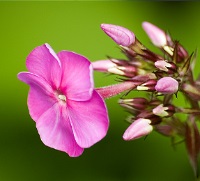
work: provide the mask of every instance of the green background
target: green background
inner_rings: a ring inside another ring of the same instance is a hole
[[[92,61],[103,59],[108,55],[118,58],[122,57],[121,53],[114,42],[108,37],[104,33],[100,28],[100,23],[109,23],[123,26],[133,31],[136,35],[138,39],[151,49],[155,51],[141,26],[142,21],[149,21],[163,29],[169,31],[174,38],[178,40],[191,52],[200,46],[200,3],[196,2],[132,2],[128,1],[104,2],[75,2],[0,2],[0,69],[1,85],[0,94],[1,98],[0,117],[0,180],[3,181],[54,181],[69,180],[80,181],[84,180],[107,181],[170,181],[194,180],[193,171],[190,166],[184,144],[177,145],[176,150],[172,148],[170,140],[154,132],[145,140],[141,139],[129,142],[122,141],[122,135],[128,125],[123,121],[128,114],[117,103],[118,96],[107,101],[110,119],[110,127],[107,135],[102,141],[90,148],[85,150],[82,156],[75,158],[71,158],[66,154],[44,146],[41,141],[35,127],[35,123],[30,118],[26,104],[28,91],[28,86],[18,80],[16,76],[18,72],[26,70],[25,61],[27,56],[35,47],[47,42],[53,47],[56,52],[64,49],[74,51],[87,57]],[[99,73],[95,73],[95,83],[96,87],[107,85],[111,83],[115,83],[115,77],[109,76]],[[199,71],[199,61],[195,69],[195,76]]]

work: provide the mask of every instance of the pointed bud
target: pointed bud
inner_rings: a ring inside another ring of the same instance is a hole
[[[109,60],[100,60],[98,61],[92,62],[93,69],[97,71],[104,72],[108,72],[108,68],[109,69],[116,67],[116,64]]]
[[[93,62],[92,61],[93,68],[94,70],[102,72],[106,72],[115,74],[120,75],[122,75],[128,77],[132,77],[136,75],[137,73],[137,68],[133,65],[129,64],[129,62],[124,60],[111,59],[109,60],[101,60]]]
[[[118,45],[127,46],[127,47],[132,44],[133,44],[135,40],[135,36],[134,33],[127,29],[123,27],[115,25],[109,24],[101,24],[101,27],[104,32],[115,41]]]
[[[148,101],[144,98],[135,98],[131,99],[121,99],[119,100],[119,104],[124,107],[129,109],[144,110],[146,108]]]
[[[156,80],[149,80],[144,83],[138,86],[137,85],[137,90],[144,91],[154,91],[155,90],[155,86],[157,82]]]
[[[175,110],[175,109],[172,105],[164,107],[163,104],[158,105],[160,106],[155,107],[152,111],[155,115],[162,117],[172,116],[174,114]]]
[[[161,93],[164,94],[172,94],[177,92],[178,90],[179,84],[176,80],[171,77],[164,77],[160,79],[159,79],[155,87],[156,91]]]
[[[162,30],[156,26],[148,22],[144,22],[143,21],[142,26],[144,30],[147,34],[154,45],[158,47],[162,47],[166,45],[167,44],[167,40],[166,33]]]
[[[143,136],[145,136],[149,134],[153,130],[153,126],[151,125],[149,124],[151,124],[151,120],[147,119],[140,118],[136,120],[128,127],[123,136],[123,139],[127,141],[139,138]]]
[[[178,48],[178,53],[179,57],[183,59],[187,57],[188,57],[188,53],[179,43]]]
[[[164,60],[159,60],[155,62],[154,65],[160,70],[167,72],[171,72],[171,70],[176,70],[176,65],[172,63],[169,63]]]

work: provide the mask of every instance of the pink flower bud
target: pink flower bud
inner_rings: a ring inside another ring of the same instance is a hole
[[[109,24],[101,24],[101,27],[104,32],[115,41],[118,45],[127,46],[128,46],[135,42],[135,37],[134,33],[127,29],[123,27],[115,25]]]
[[[159,69],[163,71],[168,72],[168,68],[171,67],[171,64],[170,64],[163,60],[159,60],[155,62],[154,65]]]
[[[157,82],[156,80],[152,79],[149,80],[142,84],[138,86],[137,85],[137,90],[144,91],[155,91],[155,86]]]
[[[177,92],[178,90],[179,84],[176,80],[171,77],[164,77],[160,79],[159,79],[155,87],[156,91],[157,91],[163,94],[172,94]]]
[[[165,111],[169,108],[163,106],[163,104],[158,105],[160,106],[155,107],[152,111],[155,115],[162,117],[168,116],[168,113]]]
[[[156,26],[148,22],[143,22],[142,25],[143,28],[151,40],[154,45],[160,47],[162,47],[166,45],[167,43],[167,37],[165,32]]]
[[[137,97],[139,98],[127,99],[121,99],[119,100],[119,104],[124,107],[129,109],[144,110],[146,108],[148,101],[144,98],[143,98]]]
[[[108,69],[113,68],[117,66],[116,64],[109,60],[100,60],[98,61],[92,62],[93,69],[97,71],[104,72],[108,72]]]
[[[123,136],[123,139],[127,141],[139,138],[143,136],[148,135],[153,129],[153,127],[154,126],[150,125],[151,124],[151,120],[147,119],[140,118],[136,120],[128,127]]]

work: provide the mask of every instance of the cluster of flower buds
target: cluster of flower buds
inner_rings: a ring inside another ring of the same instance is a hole
[[[160,54],[154,53],[143,45],[137,38],[133,32],[123,27],[110,24],[102,24],[101,27],[104,32],[118,44],[123,54],[125,54],[126,59],[118,59],[109,57],[105,60],[100,60],[92,63],[94,70],[113,74],[121,76],[121,82],[117,84],[101,88],[96,89],[103,98],[108,98],[125,91],[131,92],[136,90],[139,91],[146,92],[146,96],[142,97],[124,98],[119,100],[119,104],[131,113],[131,118],[129,119],[130,125],[125,132],[123,136],[123,140],[131,140],[145,136],[155,130],[163,135],[184,140],[190,160],[196,175],[198,174],[197,169],[197,160],[200,150],[200,140],[199,131],[196,123],[200,116],[200,109],[199,105],[200,97],[200,78],[195,80],[193,76],[193,67],[191,63],[195,57],[193,54],[189,55],[185,48],[177,41],[172,40],[169,34],[149,22],[143,22],[142,26],[153,44],[161,50]],[[181,92],[189,104],[185,106],[181,107],[177,105],[174,100],[179,98]],[[178,114],[182,113],[186,115],[185,120],[182,120]]]

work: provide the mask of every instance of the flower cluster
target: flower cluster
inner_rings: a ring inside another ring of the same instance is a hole
[[[173,40],[169,34],[149,22],[143,22],[142,26],[153,44],[161,50],[160,54],[152,52],[139,41],[133,32],[123,27],[109,24],[101,24],[102,30],[119,45],[119,47],[126,58],[121,59],[109,57],[105,60],[99,60],[91,63],[88,59],[83,56],[73,52],[67,51],[62,51],[56,54],[50,46],[46,44],[37,47],[31,52],[27,58],[26,65],[29,72],[19,72],[18,78],[30,86],[28,98],[28,107],[30,115],[36,123],[36,127],[43,143],[48,146],[58,150],[66,152],[69,156],[74,157],[80,156],[85,148],[92,146],[103,138],[107,133],[109,123],[108,114],[104,99],[114,96],[123,92],[131,93],[132,91],[143,92],[142,96],[134,97],[128,97],[124,96],[119,99],[119,104],[130,112],[131,116],[126,120],[131,124],[123,134],[123,140],[133,140],[149,134],[154,130],[166,136],[173,138],[178,138],[184,141],[187,149],[190,161],[196,175],[198,175],[197,168],[198,157],[200,152],[200,134],[197,126],[197,122],[200,117],[200,109],[199,105],[200,97],[200,78],[195,79],[193,75],[194,60],[197,56],[188,53],[186,49],[177,41]],[[99,88],[94,88],[93,75],[93,70],[118,75],[121,81],[116,84]],[[187,100],[188,104],[181,106],[177,105],[175,100],[178,99],[180,94]],[[179,114],[184,114],[184,117],[180,117]]]
[[[193,76],[193,68],[192,64],[195,57],[192,53],[191,56],[187,51],[178,41],[172,40],[170,35],[156,26],[148,22],[143,22],[142,26],[153,44],[155,46],[161,50],[160,54],[152,52],[139,41],[133,32],[123,27],[110,24],[102,24],[101,27],[104,32],[118,44],[122,52],[126,58],[120,59],[110,57],[106,60],[100,60],[92,63],[94,70],[117,75],[121,77],[122,82],[118,84],[97,89],[98,92],[105,98],[110,97],[124,91],[130,92],[135,90],[139,91],[146,92],[145,96],[139,97],[126,98],[125,96],[119,100],[119,104],[130,112],[131,116],[128,120],[130,124],[123,136],[123,140],[133,140],[149,134],[154,130],[166,136],[182,139],[185,143],[191,163],[196,175],[197,173],[197,161],[200,150],[200,137],[196,122],[200,117],[200,110],[199,106],[200,96],[200,79],[195,80]],[[180,94],[183,94],[189,104],[182,107],[178,106],[174,100],[178,99]],[[184,120],[180,118],[179,113],[182,113],[186,115]]]

